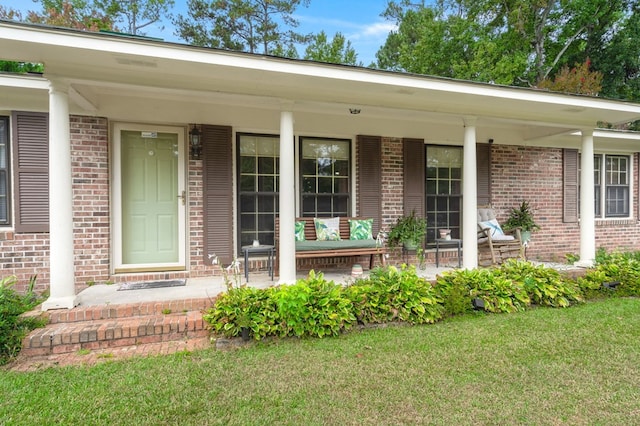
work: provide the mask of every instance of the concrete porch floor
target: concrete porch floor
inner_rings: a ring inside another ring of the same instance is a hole
[[[208,298],[213,298],[226,290],[223,277],[219,273],[214,276],[198,278],[188,278],[185,286],[150,289],[117,291],[121,284],[100,284],[89,287],[79,293],[78,298],[79,306],[113,305],[129,303],[187,299]],[[239,284],[246,284],[252,287],[263,288],[278,285],[278,276],[272,281],[267,272],[250,272],[248,283],[242,274]],[[340,284],[351,284],[354,280],[349,271],[343,270],[323,272],[325,279]],[[435,279],[438,274],[453,268],[447,266],[437,267],[429,265],[424,269],[417,268],[418,275],[429,279]],[[298,279],[308,277],[308,272],[301,272],[296,275]],[[368,276],[368,271],[364,271],[363,276]]]

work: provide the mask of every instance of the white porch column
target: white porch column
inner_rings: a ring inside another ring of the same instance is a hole
[[[477,268],[478,264],[477,231],[477,175],[476,152],[476,117],[464,117],[464,123],[465,129],[464,133],[463,182],[463,209],[462,222],[463,233],[462,237],[463,241],[463,267],[466,269],[472,269]]]
[[[282,111],[280,121],[280,156],[279,199],[279,242],[278,251],[280,270],[279,284],[291,284],[296,282],[295,237],[295,169],[294,146],[294,120],[292,111]],[[282,108],[291,108],[290,104]]]
[[[580,259],[576,264],[579,266],[588,267],[593,266],[596,252],[595,241],[595,215],[594,206],[595,202],[594,185],[594,152],[593,129],[582,129],[581,165],[580,184]]]
[[[50,266],[50,296],[42,305],[43,310],[66,308],[70,309],[77,305],[77,299],[75,291],[74,264],[73,222],[71,149],[69,119],[68,86],[65,82],[51,81],[49,93],[49,218],[50,254],[49,258]]]

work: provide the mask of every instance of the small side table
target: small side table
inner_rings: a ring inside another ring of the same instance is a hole
[[[248,283],[249,269],[248,262],[249,258],[249,254],[267,254],[268,258],[267,263],[271,280],[274,280],[274,275],[273,266],[275,251],[275,246],[271,245],[260,245],[256,246],[252,245],[247,245],[241,247],[244,257],[244,272],[245,278]]]
[[[462,267],[461,266],[461,257],[462,239],[436,239],[436,267],[439,267],[439,254],[440,246],[457,246],[458,254],[458,268]]]

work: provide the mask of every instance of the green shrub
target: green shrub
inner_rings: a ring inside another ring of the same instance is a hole
[[[469,293],[470,299],[479,298],[484,300],[485,310],[491,312],[513,312],[522,311],[531,303],[527,293],[521,285],[509,279],[504,277],[490,269],[477,269],[475,270],[457,270],[445,273],[438,278],[436,285],[440,292],[446,293],[446,289],[454,287],[452,283],[458,283],[456,284],[461,290],[463,283],[467,286]],[[456,303],[456,307],[461,305],[462,301]],[[441,286],[445,286],[444,291]],[[459,310],[463,308],[456,308]]]
[[[542,306],[563,307],[568,307],[573,303],[582,301],[581,291],[574,281],[564,279],[560,273],[556,270],[542,265],[536,266],[529,262],[510,259],[501,266],[496,272],[504,278],[512,280],[517,285],[524,288],[533,304]]]
[[[473,311],[472,302],[472,292],[468,275],[463,273],[447,273],[438,277],[435,288],[442,300],[445,313],[450,316],[462,315]]]
[[[640,296],[640,252],[631,252],[623,253],[617,252],[609,253],[599,250],[596,259],[596,265],[583,277],[578,280],[578,284],[587,297],[591,298],[601,296]],[[614,290],[603,288],[603,283],[619,283]]]
[[[401,269],[391,266],[384,268],[378,268],[371,271],[368,279],[356,281],[347,291],[347,295],[351,298],[355,311],[355,316],[363,323],[375,323],[399,320],[414,324],[434,323],[442,318],[444,311],[440,297],[427,280],[418,276],[414,267],[403,266]]]
[[[279,334],[279,318],[277,312],[277,307],[272,296],[274,289],[262,290],[255,288],[245,286],[235,288],[231,287],[217,298],[214,306],[203,315],[203,319],[208,323],[216,334],[232,337],[240,335],[242,328],[246,327],[250,329],[254,338],[259,340],[267,336]]]
[[[343,293],[343,288],[332,281],[327,282],[321,273],[316,275],[312,270],[307,279],[298,280],[296,284],[288,286],[282,286],[274,293],[280,321],[280,335],[285,336],[308,336],[321,337],[338,335],[342,331],[349,328],[356,320],[351,302]]]
[[[46,321],[40,318],[20,318],[21,314],[30,310],[40,303],[40,298],[33,293],[33,287],[35,284],[35,277],[31,278],[28,292],[24,296],[18,293],[12,288],[16,283],[18,279],[14,276],[10,276],[0,280],[0,366],[7,363],[18,354],[21,348],[22,339],[33,329],[44,325]]]

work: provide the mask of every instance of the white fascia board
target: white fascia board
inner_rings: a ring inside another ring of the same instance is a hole
[[[640,105],[591,97],[544,92],[525,88],[518,88],[400,73],[340,65],[323,64],[314,62],[254,55],[240,52],[231,52],[165,42],[120,37],[112,35],[4,22],[0,22],[0,39],[5,39],[46,45],[105,52],[116,55],[128,55],[173,61],[181,61],[237,68],[359,83],[365,83],[396,88],[401,93],[412,94],[412,90],[419,91],[434,91],[500,99],[514,100],[526,103],[560,105],[574,110],[587,109],[617,111],[640,115]]]
[[[45,79],[41,77],[24,75],[20,74],[4,74],[0,73],[0,87],[17,88],[24,89],[49,90],[49,82]]]

